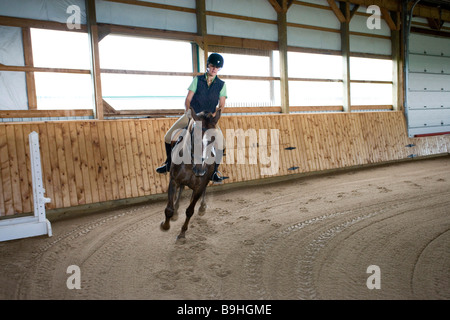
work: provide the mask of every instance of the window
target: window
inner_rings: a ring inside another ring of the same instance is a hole
[[[99,42],[101,68],[112,69],[136,70],[149,71],[184,72],[192,72],[192,53],[191,44],[188,42],[165,40],[115,35],[108,35]]]
[[[31,29],[31,34],[33,53],[33,61],[35,67],[49,68],[57,68],[89,71],[90,66],[89,47],[88,36],[84,33],[69,32],[61,31],[38,29]],[[91,74],[69,73],[41,72],[35,72],[35,81],[38,109],[91,109],[94,107]]]
[[[329,106],[342,105],[343,97],[343,92],[342,73],[342,57],[331,55],[306,53],[292,52],[288,52],[289,97],[290,106]]]
[[[392,68],[393,64],[391,60],[376,59],[368,58],[350,57],[350,63],[351,95],[351,105],[392,105],[392,101],[393,97],[392,92],[392,80],[393,72]]]
[[[110,72],[106,71],[101,74],[103,99],[117,110],[170,109],[184,109],[184,102],[188,88],[192,80],[192,75],[185,76],[177,74],[171,75],[169,73],[193,73],[192,54],[192,45],[188,42],[164,40],[114,35],[108,35],[99,43],[101,67],[105,69],[116,70]],[[136,74],[127,74],[126,70],[137,71],[143,71]]]
[[[273,57],[271,63],[271,52],[267,51],[262,51],[252,54],[251,52],[247,53],[220,53],[224,59],[224,66],[220,72],[219,76],[230,76],[230,78],[226,78],[227,92],[228,96],[227,101],[227,107],[254,107],[275,106],[280,104],[279,91],[279,80],[271,80],[266,78],[274,77],[274,72],[276,72],[273,67],[275,59]],[[251,79],[251,77],[262,77],[262,79]],[[233,79],[233,76],[239,76],[241,79]]]

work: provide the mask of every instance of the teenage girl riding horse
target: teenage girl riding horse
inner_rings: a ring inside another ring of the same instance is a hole
[[[159,173],[166,173],[170,171],[172,161],[171,156],[172,148],[171,144],[172,136],[178,129],[182,129],[187,127],[189,122],[188,112],[192,107],[195,113],[210,112],[214,117],[219,110],[223,112],[227,95],[225,82],[218,78],[217,73],[223,67],[224,61],[222,55],[213,52],[207,59],[207,70],[205,74],[194,77],[192,82],[188,89],[188,93],[185,102],[186,113],[178,119],[165,135],[165,145],[167,158],[164,164],[155,170]],[[220,162],[220,158],[216,163],[213,175],[209,178],[215,183],[221,183],[224,178],[219,175],[218,169]],[[223,134],[218,126],[217,129],[223,140]]]

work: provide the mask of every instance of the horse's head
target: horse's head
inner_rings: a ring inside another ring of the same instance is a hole
[[[214,164],[216,148],[214,148],[216,136],[215,131],[216,126],[221,114],[221,109],[218,110],[215,115],[209,112],[201,112],[197,114],[191,107],[191,112],[192,118],[195,122],[191,130],[191,141],[192,145],[191,152],[191,158],[193,165],[193,171],[196,176],[204,176],[207,171],[208,165]]]

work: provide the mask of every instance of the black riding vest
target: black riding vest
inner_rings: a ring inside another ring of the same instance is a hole
[[[205,75],[197,76],[198,80],[197,85],[197,89],[191,101],[191,107],[193,107],[195,112],[198,113],[204,111],[208,111],[214,113],[220,97],[220,92],[224,86],[224,82],[216,76],[215,78],[209,87],[208,86]]]

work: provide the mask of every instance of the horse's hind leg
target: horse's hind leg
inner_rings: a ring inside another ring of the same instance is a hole
[[[165,221],[161,223],[160,228],[161,226],[161,230],[166,231],[170,229],[170,220],[173,215],[174,211],[174,200],[177,187],[176,182],[171,179],[169,183],[168,192],[168,203],[165,209]]]
[[[173,214],[171,218],[172,221],[176,221],[178,219],[178,215],[179,203],[184,186],[182,184],[181,187],[180,185],[176,191],[176,196],[174,202],[174,210]]]
[[[191,218],[194,213],[195,206],[197,202],[201,196],[203,192],[202,188],[199,189],[201,190],[194,190],[191,199],[190,204],[186,210],[186,219],[182,227],[181,232],[176,239],[180,239],[185,238],[185,234],[188,228],[188,225]]]
[[[205,190],[203,192],[201,201],[200,206],[198,211],[199,215],[199,216],[203,216],[205,213],[207,207],[206,202],[206,187]]]

